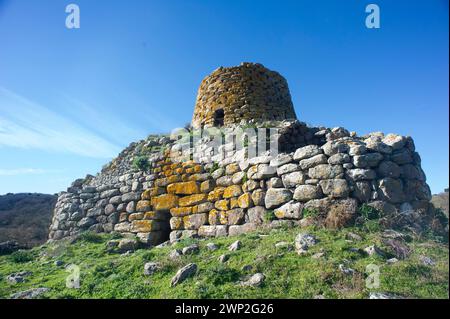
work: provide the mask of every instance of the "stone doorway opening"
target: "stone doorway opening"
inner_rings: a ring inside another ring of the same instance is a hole
[[[222,109],[217,109],[214,113],[214,124],[212,124],[216,127],[220,127],[224,125],[224,110]]]

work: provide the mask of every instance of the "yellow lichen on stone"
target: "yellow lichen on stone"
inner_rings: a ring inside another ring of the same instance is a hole
[[[184,225],[183,224],[183,218],[181,217],[172,217],[170,220],[170,226],[172,230],[176,230],[183,229]]]
[[[170,194],[165,194],[152,198],[152,202],[154,210],[160,211],[161,210],[169,210],[174,207],[178,206],[178,198],[176,195]]]
[[[240,185],[233,185],[229,186],[224,189],[223,196],[224,198],[228,198],[240,196],[242,194],[242,190]]]
[[[175,207],[170,209],[170,212],[173,217],[180,217],[185,216],[191,214],[192,214],[192,207]]]
[[[157,230],[159,230],[157,225],[160,225],[151,220],[134,220],[131,225],[131,231],[134,232],[149,232]]]
[[[204,193],[207,193],[213,190],[215,185],[215,182],[212,180],[205,180],[207,181],[203,181],[200,186],[200,191]]]
[[[216,201],[214,206],[215,206],[216,209],[224,211],[224,210],[228,210],[229,208],[229,201],[227,199],[223,199],[223,200]]]
[[[181,180],[181,176],[179,175],[172,175],[167,178],[169,184],[171,183],[175,183],[183,181]]]
[[[253,206],[253,202],[250,193],[243,193],[238,199],[238,204],[240,208],[248,208]]]
[[[206,194],[193,194],[195,195],[191,195],[183,197],[179,199],[179,206],[191,206],[196,205],[205,201],[207,196]]]
[[[130,222],[135,220],[139,220],[143,219],[144,215],[144,213],[134,213],[129,215],[128,219]]]
[[[151,208],[151,202],[148,200],[140,200],[142,201],[138,201],[136,207],[136,211],[140,212],[144,212],[150,210]]]
[[[195,194],[199,192],[199,186],[196,182],[192,181],[188,181],[190,182],[183,182],[171,184],[167,186],[167,192],[170,194],[179,194],[186,195]]]
[[[216,209],[212,209],[208,214],[208,221],[210,225],[216,225],[220,224],[220,213]]]
[[[208,197],[208,201],[212,201],[213,202],[222,199],[223,193],[225,188],[223,187],[216,187],[213,191],[209,192]]]

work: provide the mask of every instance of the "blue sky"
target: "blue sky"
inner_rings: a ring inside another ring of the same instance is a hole
[[[313,125],[342,126],[362,134],[376,131],[391,132],[412,136],[422,157],[422,164],[433,192],[438,192],[448,185],[449,148],[448,67],[448,0],[397,1],[255,1],[251,0],[203,1],[152,1],[60,0],[20,1],[0,0],[0,194],[10,192],[38,192],[51,193],[63,190],[76,178],[95,173],[125,146],[152,133],[167,132],[191,120],[197,89],[201,79],[219,66],[232,66],[244,61],[260,62],[270,69],[277,70],[287,79],[299,119]],[[78,4],[81,12],[81,29],[70,30],[65,27],[65,7],[72,2]],[[365,6],[375,2],[381,10],[381,29],[365,28]]]

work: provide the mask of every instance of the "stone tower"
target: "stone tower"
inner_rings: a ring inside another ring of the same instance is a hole
[[[198,93],[192,123],[194,128],[228,125],[241,122],[241,120],[254,120],[258,121],[296,119],[296,115],[293,106],[287,82],[279,73],[272,71],[257,63],[244,63],[235,67],[220,67],[202,80]]]

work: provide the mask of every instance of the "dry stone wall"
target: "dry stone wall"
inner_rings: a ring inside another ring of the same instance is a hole
[[[260,120],[274,120],[297,119],[293,106],[287,82],[279,73],[269,70],[260,64],[250,63],[243,63],[239,66],[226,68],[220,67],[202,81],[199,89],[192,122],[193,126],[197,128],[205,126],[232,125],[241,121]]]
[[[202,135],[196,140],[196,131],[189,131],[187,135],[151,136],[145,140],[131,144],[98,174],[75,181],[66,191],[59,194],[49,234],[50,240],[56,240],[88,230],[100,232],[118,232],[128,236],[137,236],[143,244],[155,245],[169,239],[173,241],[185,237],[202,237],[235,235],[253,230],[263,225],[280,226],[304,226],[314,224],[335,228],[351,225],[359,220],[364,209],[371,207],[381,213],[385,226],[405,220],[414,226],[429,225],[434,217],[430,201],[431,194],[412,138],[393,134],[375,133],[360,137],[342,128],[310,127],[296,119],[287,83],[281,75],[258,64],[244,63],[237,67],[220,68],[204,79],[199,90],[192,123],[194,128],[224,125],[229,130],[225,137],[225,144],[219,146],[215,154],[214,137]],[[236,147],[237,131],[242,132],[242,128],[272,128],[269,142],[266,135],[261,137],[265,144],[277,143],[279,153],[272,150],[249,157],[249,148],[260,143],[260,136],[248,136],[243,148]],[[150,165],[139,170],[131,165],[135,159],[144,156]]]
[[[149,156],[152,168],[146,172],[129,172],[118,177],[116,183],[98,185],[95,178],[75,182],[67,192],[60,194],[49,238],[59,239],[88,229],[101,232],[114,231],[137,237],[145,244],[154,245],[169,239],[173,241],[186,237],[228,236],[248,232],[266,224],[275,227],[282,225],[297,226],[319,224],[334,228],[350,225],[360,216],[359,206],[365,204],[381,211],[389,223],[389,216],[414,216],[422,221],[430,217],[430,191],[420,164],[420,156],[416,153],[412,138],[392,134],[386,135],[379,133],[358,137],[342,128],[329,129],[315,129],[315,141],[320,143],[302,146],[291,152],[283,152],[273,156],[269,153],[247,159],[244,152],[233,150],[221,154],[215,161],[204,163],[191,160],[179,161],[177,156],[184,155],[174,140],[167,142],[166,150]],[[96,177],[103,182],[108,179]]]

